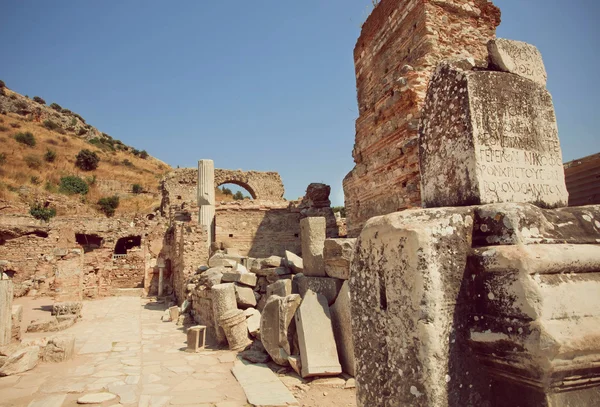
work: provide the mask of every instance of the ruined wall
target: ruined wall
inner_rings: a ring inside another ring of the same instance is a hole
[[[286,250],[299,254],[301,251],[299,222],[300,218],[300,211],[290,207],[287,203],[279,204],[274,203],[264,204],[243,201],[217,203],[216,210],[216,242],[220,243],[225,247],[239,248],[240,254],[255,257],[267,257],[273,255],[283,256]]]
[[[14,274],[15,296],[21,296],[32,290],[51,295],[62,295],[66,287],[71,291],[77,291],[87,297],[109,295],[112,289],[142,287],[148,270],[155,266],[156,260],[163,250],[162,242],[166,225],[157,220],[151,221],[140,217],[128,219],[102,218],[71,218],[65,217],[55,218],[46,223],[36,220],[29,216],[6,215],[0,217],[0,260],[8,261]],[[120,239],[126,239],[130,237],[139,237],[139,245],[129,247],[125,254],[115,256],[115,249]],[[77,262],[79,271],[75,273],[72,258],[76,250],[81,258]],[[68,282],[65,278],[69,275],[73,276]]]
[[[357,236],[366,220],[371,217],[421,205],[417,136],[420,113],[425,97],[429,80],[436,65],[442,60],[456,56],[472,56],[477,59],[486,59],[486,42],[495,37],[495,29],[500,22],[500,10],[486,0],[382,0],[364,24],[354,51],[358,98],[359,116],[356,122],[356,135],[353,153],[355,168],[344,178],[344,187],[349,236]]]

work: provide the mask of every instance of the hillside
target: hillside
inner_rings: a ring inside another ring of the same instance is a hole
[[[121,202],[114,215],[150,212],[160,204],[159,179],[171,169],[167,164],[117,140],[86,123],[81,116],[55,104],[49,106],[21,95],[3,86],[0,80],[0,213],[28,213],[30,205],[35,202],[46,203],[55,208],[58,215],[89,214],[96,213],[103,217],[96,204],[100,198],[115,195],[119,196]],[[87,195],[70,195],[60,192],[61,178],[66,176],[79,176],[90,186]],[[85,149],[95,152],[100,159],[97,169],[85,171],[75,165],[77,153]],[[134,194],[132,189],[135,184],[139,185]]]

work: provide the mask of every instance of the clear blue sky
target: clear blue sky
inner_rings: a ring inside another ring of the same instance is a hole
[[[2,46],[0,76],[11,89],[23,94],[42,96],[48,103],[55,102],[82,115],[88,122],[125,143],[146,151],[175,167],[193,167],[200,158],[212,158],[218,168],[279,171],[283,179],[288,200],[302,196],[309,182],[324,182],[332,186],[332,203],[343,205],[342,179],[353,166],[352,153],[357,113],[352,51],[362,24],[372,8],[371,0],[244,1],[0,1]],[[554,98],[565,161],[600,151],[600,126],[598,69],[600,65],[599,30],[600,1],[592,0],[494,0],[503,13],[497,36],[531,42],[541,50],[549,76],[548,86]]]

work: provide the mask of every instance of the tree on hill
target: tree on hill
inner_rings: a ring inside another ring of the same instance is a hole
[[[75,165],[79,168],[85,171],[90,171],[95,170],[98,166],[100,159],[96,153],[92,151],[87,149],[83,149],[78,153],[76,157],[76,161]]]

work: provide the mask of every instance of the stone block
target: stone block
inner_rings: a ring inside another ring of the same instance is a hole
[[[19,341],[21,338],[21,324],[23,312],[23,305],[12,305],[11,322],[11,328],[12,332],[11,335],[13,341]]]
[[[350,278],[350,263],[356,241],[355,237],[346,239],[339,238],[337,239],[326,239],[324,243],[324,250],[325,272],[330,277],[346,280]]]
[[[204,349],[206,345],[206,326],[199,325],[188,328],[187,333],[187,352],[197,352]]]
[[[244,309],[250,307],[256,307],[257,301],[252,288],[238,285],[235,285],[235,293],[237,305],[240,309]]]
[[[257,277],[255,273],[248,273],[250,272],[242,273],[232,272],[228,272],[223,274],[221,281],[224,282],[233,282],[241,284],[252,287],[255,287],[257,283]]]
[[[234,283],[225,283],[223,284],[218,284],[213,286],[211,290],[213,313],[216,338],[219,343],[226,343],[225,333],[218,323],[219,319],[228,311],[237,309],[236,293]]]
[[[273,296],[268,299],[264,308],[261,314],[260,329],[261,342],[275,363],[285,366],[288,364],[288,358],[292,353],[293,336],[295,335],[294,315],[302,300],[298,294],[293,294],[285,297]]]
[[[73,315],[80,316],[83,305],[83,302],[55,302],[52,307],[51,315],[59,316],[64,315]]]
[[[454,67],[447,63],[443,63],[438,66],[430,83],[419,130],[419,145],[423,203],[427,207],[443,207],[508,202],[527,202],[542,207],[559,207],[567,205],[568,195],[565,184],[562,157],[552,98],[545,88],[534,82],[516,75],[501,72],[465,71]]]
[[[245,393],[249,404],[253,406],[273,407],[286,406],[298,406],[299,404],[292,394],[276,375],[265,364],[253,364],[236,361],[232,369],[233,374],[242,387]]]
[[[268,299],[272,295],[276,295],[281,297],[285,297],[292,294],[292,280],[288,279],[279,280],[267,286],[266,295]]]
[[[512,73],[531,80],[545,87],[546,86],[547,76],[541,54],[535,46],[524,42],[498,38],[489,41],[487,45],[491,64],[495,67],[504,72]]]
[[[331,322],[331,317],[326,297],[309,290],[306,293],[295,315],[296,328],[297,328],[302,368],[301,371],[302,377],[325,376],[339,375],[342,371],[340,364]]]
[[[180,313],[180,308],[177,306],[173,306],[169,308],[169,312],[170,320],[175,322],[178,320]]]
[[[352,332],[356,364],[357,402],[359,406],[386,407],[392,399],[397,405],[426,406],[472,406],[490,398],[491,380],[468,347],[470,307],[464,284],[467,257],[471,250],[474,207],[456,208],[412,209],[370,219],[361,232],[352,262],[350,281]]]
[[[296,282],[298,287],[298,291],[303,299],[309,290],[324,296],[326,299],[329,306],[334,303],[339,293],[344,281],[336,278],[322,277],[308,277],[304,275],[297,275],[293,282]]]
[[[308,217],[300,220],[302,253],[303,265],[304,269],[303,274],[310,276],[326,276],[323,256],[324,244],[326,237],[326,219],[323,217]]]
[[[41,361],[57,363],[72,359],[75,349],[75,335],[61,335],[59,336],[55,336],[49,339],[47,344],[41,351]]]
[[[293,273],[303,273],[304,268],[303,263],[303,259],[295,254],[291,252],[286,250],[285,253],[285,261],[286,265],[290,268]]]
[[[9,356],[6,360],[4,364],[0,369],[0,377],[21,373],[32,369],[37,365],[40,353],[40,346],[28,346],[21,349]]]
[[[343,285],[335,302],[330,308],[332,325],[339,357],[343,371],[353,376],[356,374],[355,368],[354,347],[352,335],[351,312],[351,306],[349,286],[347,281],[344,281]]]
[[[260,333],[260,328],[261,312],[254,308],[248,308],[243,311],[246,316],[247,320],[248,332],[254,337],[259,337]]]
[[[226,267],[230,268],[235,267],[237,263],[236,260],[231,259],[226,257],[228,256],[222,253],[217,253],[211,257],[208,262],[208,264],[210,268],[221,267]]]

